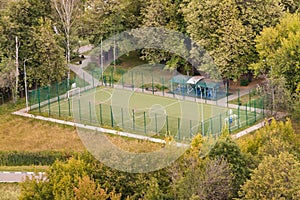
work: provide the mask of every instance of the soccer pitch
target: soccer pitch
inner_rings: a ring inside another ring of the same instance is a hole
[[[199,133],[203,135],[219,135],[229,118],[228,112],[228,108],[186,100],[183,100],[182,97],[173,98],[155,95],[148,93],[137,92],[128,88],[124,89],[118,89],[106,87],[99,87],[90,90],[75,94],[69,99],[64,99],[50,103],[44,106],[39,110],[46,115],[65,117],[72,117],[76,122],[96,126],[105,126],[119,128],[125,131],[149,136],[158,135],[169,135],[181,140],[184,139],[190,139],[195,135]],[[253,119],[254,113],[249,111],[232,109],[232,114],[237,116],[231,123],[232,128],[237,127],[242,127],[245,120]]]

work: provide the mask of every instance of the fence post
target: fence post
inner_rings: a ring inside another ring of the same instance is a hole
[[[67,79],[66,83],[65,81],[65,87],[67,93],[69,86],[69,79]]]
[[[249,107],[251,113],[251,90],[249,88]]]
[[[254,106],[253,104],[254,108],[254,122],[256,122],[256,100],[254,100]]]
[[[93,70],[92,73],[92,87],[94,88],[95,87],[94,84],[94,79]]]
[[[212,137],[214,135],[213,132],[213,123],[212,118],[211,116],[210,121],[211,133]]]
[[[122,127],[124,130],[124,121],[123,110],[123,106],[121,109],[121,117]]]
[[[186,86],[183,80],[182,81],[181,89],[182,97],[185,101]]]
[[[113,72],[114,68],[111,68],[111,87],[113,87],[114,83],[114,70]]]
[[[240,119],[239,121],[240,117],[240,103],[238,106],[238,120],[237,118],[238,122],[238,130],[240,127]]]
[[[68,110],[69,116],[71,116],[70,103],[70,98],[68,98]]]
[[[133,124],[132,125],[134,131],[135,129],[135,111],[136,110],[132,109],[132,120]]]
[[[190,140],[192,137],[192,120],[189,120],[190,124],[189,123],[190,127],[190,133],[189,131],[190,135]]]
[[[168,115],[166,115],[166,125],[167,133],[169,130],[168,117]]]
[[[223,132],[222,131],[222,115],[221,113],[219,117],[220,123],[220,132],[219,133]]]
[[[92,123],[92,117],[91,106],[91,102],[89,100],[89,113],[90,119],[90,123]]]
[[[142,92],[144,92],[144,77],[142,72]]]
[[[246,103],[246,124],[248,127],[248,112],[247,109],[248,111],[247,105]]]
[[[143,115],[144,113],[144,133],[146,133],[146,113],[144,111]]]
[[[49,93],[50,87],[48,87],[48,115],[50,116],[51,115],[51,111],[50,100],[50,91]]]
[[[40,95],[40,88],[38,88],[38,103],[39,113],[41,113],[41,109],[40,102],[41,104]]]
[[[84,92],[86,90],[86,86],[85,77],[85,73],[83,71],[83,75],[84,87]]]
[[[78,101],[79,111],[80,123],[81,121],[81,110],[80,99]]]
[[[201,127],[202,131],[202,135],[204,138],[205,134],[205,129],[204,124],[204,120],[202,119]]]
[[[162,77],[162,88],[163,96],[165,96],[164,91],[164,77]]]
[[[57,96],[59,96],[58,83],[56,80],[56,90]]]
[[[131,72],[131,81],[132,85],[130,86],[132,86],[132,90],[134,90],[134,85],[133,76],[133,72]]]
[[[61,117],[61,113],[60,104],[60,96],[56,97],[58,98],[58,105],[59,117]]]
[[[264,102],[264,98],[265,96],[263,94],[262,99],[262,112],[263,118],[265,118],[264,107],[265,109]]]
[[[153,72],[152,74],[152,94],[154,94],[154,89],[153,76]]]
[[[227,101],[226,99],[227,105],[228,108],[228,100],[229,92],[228,94],[229,87],[228,83],[230,82],[227,80],[226,87],[226,95]]]
[[[158,133],[157,120],[157,114],[155,112],[155,126],[156,130],[155,128],[156,132],[157,133]]]
[[[121,78],[122,84],[123,89],[124,87],[124,77],[123,73]]]
[[[178,116],[178,137],[180,140],[180,118]]]
[[[113,115],[112,106],[110,104],[110,110],[111,122],[111,126],[114,127],[114,122]]]
[[[102,112],[102,104],[99,104],[100,116],[100,121],[101,125],[103,125]]]
[[[216,105],[218,105],[218,95],[219,89],[216,89],[216,100],[215,98],[216,102]]]
[[[240,105],[240,89],[238,89],[238,105]]]

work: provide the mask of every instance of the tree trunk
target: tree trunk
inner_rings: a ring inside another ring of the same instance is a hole
[[[18,78],[19,74],[19,61],[18,63],[19,51],[18,38],[16,35],[16,82],[15,91],[11,91],[16,94],[14,95],[13,96],[13,102],[16,103],[18,92],[18,86],[19,76]]]

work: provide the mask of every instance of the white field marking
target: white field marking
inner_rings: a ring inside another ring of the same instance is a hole
[[[105,88],[105,89],[99,91],[106,93],[107,95],[108,93],[110,97],[107,99],[103,101],[97,101],[97,99],[95,99],[95,96],[94,97],[96,106],[97,105],[103,103],[105,103],[109,101],[111,101],[113,95],[110,91],[106,91],[109,90]],[[97,94],[93,94],[95,95],[96,95]]]

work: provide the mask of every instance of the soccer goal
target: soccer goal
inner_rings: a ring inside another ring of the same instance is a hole
[[[76,83],[74,83],[71,85],[71,89],[67,91],[66,96],[66,100],[68,100],[72,97],[77,94],[79,94],[80,97],[80,88],[78,87],[76,87]]]

